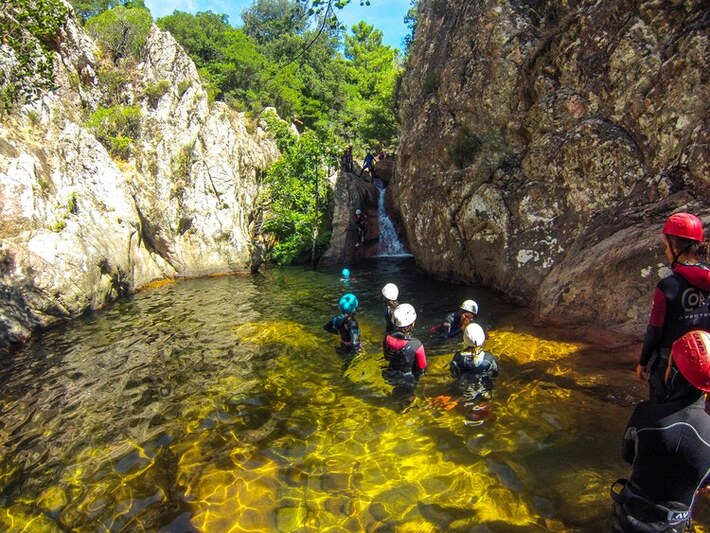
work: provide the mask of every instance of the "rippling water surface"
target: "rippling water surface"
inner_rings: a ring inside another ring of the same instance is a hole
[[[273,270],[259,276],[215,278],[161,285],[47,334],[33,346],[0,364],[0,529],[7,531],[473,531],[603,531],[610,504],[607,490],[613,480],[630,474],[620,457],[620,440],[633,403],[645,394],[633,377],[634,355],[601,351],[530,326],[524,312],[503,304],[496,295],[477,289],[443,284],[418,276],[410,259],[382,260],[353,267],[354,277],[346,288],[334,270],[314,272],[297,268]],[[451,389],[447,366],[457,343],[439,344],[427,330],[468,296],[479,301],[480,321],[489,334],[486,347],[498,357],[501,370],[491,402],[477,406],[465,405]],[[417,336],[425,342],[430,364],[410,405],[395,397],[380,375],[383,322],[378,289],[391,280],[399,285],[403,300],[414,304],[419,314]],[[364,352],[348,362],[335,353],[337,339],[322,329],[344,290],[353,290],[361,300],[359,318],[364,338]],[[708,498],[700,499],[696,516],[703,522],[710,517]]]

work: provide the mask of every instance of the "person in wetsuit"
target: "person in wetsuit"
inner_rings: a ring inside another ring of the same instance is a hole
[[[450,363],[449,367],[451,375],[456,379],[455,387],[463,393],[464,400],[473,401],[480,399],[489,399],[493,384],[492,378],[498,376],[498,367],[496,358],[490,353],[483,350],[483,345],[485,341],[485,334],[480,325],[473,323],[467,326],[463,333],[464,344],[467,349],[463,351],[457,351]]]
[[[696,216],[688,213],[676,213],[668,218],[663,227],[663,239],[665,246],[665,256],[671,264],[672,274],[658,283],[653,296],[653,303],[640,357],[636,370],[639,379],[648,380],[651,396],[657,395],[661,397],[666,394],[664,387],[664,374],[672,344],[685,333],[693,329],[710,330],[710,267],[701,261],[707,261],[710,244],[703,241],[703,230],[701,222]]]
[[[365,243],[367,232],[367,228],[368,216],[359,208],[355,210],[354,221],[357,231],[357,238],[356,247],[361,245]]]
[[[341,313],[333,317],[324,325],[324,329],[331,333],[340,335],[340,343],[337,351],[342,354],[355,354],[361,350],[360,330],[359,325],[354,315],[359,304],[357,297],[351,293],[347,293],[342,296],[339,302],[339,306]]]
[[[662,399],[652,398],[639,404],[635,409],[628,423],[622,443],[622,457],[633,466],[630,480],[620,479],[612,485],[612,528],[615,533],[630,532],[683,532],[690,526],[693,503],[698,490],[710,483],[710,416],[705,411],[705,393],[710,391],[710,332],[695,330],[684,335],[672,345],[671,354],[664,370],[666,397]]]
[[[397,300],[399,293],[398,287],[392,283],[387,283],[381,290],[384,302],[384,307],[383,311],[385,322],[386,332],[392,332],[396,330],[392,319],[393,312],[399,304]]]
[[[412,332],[414,328],[417,315],[414,307],[409,304],[401,304],[394,310],[392,317],[395,331],[386,334],[383,341],[383,353],[388,365],[382,372],[384,379],[398,390],[405,390],[412,391],[416,386],[421,375],[425,372],[427,364],[424,346],[418,339],[412,337]]]
[[[473,300],[465,300],[457,311],[447,314],[442,323],[433,330],[443,339],[454,337],[461,334],[468,324],[474,320],[478,312],[478,304]]]

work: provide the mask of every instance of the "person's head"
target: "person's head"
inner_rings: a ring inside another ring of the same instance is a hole
[[[348,268],[343,268],[341,272],[341,276],[346,279],[350,277],[350,272]]]
[[[667,258],[672,264],[681,260],[690,260],[697,261],[699,258],[708,256],[708,243],[704,239],[702,223],[698,217],[689,213],[675,213],[668,218],[665,223],[662,230],[665,246],[666,244],[665,254]]]
[[[464,331],[463,338],[465,346],[472,348],[477,349],[482,347],[485,341],[485,334],[481,326],[477,324],[473,323],[468,325]]]
[[[406,331],[411,331],[414,327],[417,316],[416,312],[413,306],[409,304],[401,304],[393,310],[392,319],[393,323],[399,330]]]
[[[342,313],[348,314],[352,314],[356,311],[359,304],[357,297],[351,293],[345,293],[339,301],[339,307]]]
[[[358,209],[355,210],[355,214],[358,216],[362,214],[362,210],[358,208]]]
[[[688,383],[701,392],[710,392],[710,332],[699,330],[694,330],[685,334],[673,343],[665,378],[666,384],[673,388],[675,378],[672,368],[675,366]]]
[[[477,303],[473,300],[468,299],[470,300],[466,300],[461,304],[460,309],[462,312],[462,317],[468,320],[472,320],[474,316],[478,313],[478,307]]]
[[[398,288],[395,284],[391,283],[387,283],[382,289],[382,294],[385,299],[392,301],[397,300],[399,293]]]

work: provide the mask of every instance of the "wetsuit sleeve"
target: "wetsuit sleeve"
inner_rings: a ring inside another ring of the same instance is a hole
[[[352,346],[356,349],[360,349],[361,345],[360,336],[360,331],[358,322],[354,319],[350,319],[350,330]]]
[[[415,355],[416,364],[419,370],[423,372],[427,368],[427,364],[424,346],[420,345],[418,349],[416,350]]]
[[[661,289],[656,287],[653,298],[653,303],[646,332],[639,362],[643,366],[647,365],[656,350],[659,346],[663,333],[663,327],[665,323],[666,311],[666,300],[665,295]]]
[[[654,353],[658,349],[663,333],[663,328],[653,326],[649,325],[646,332],[639,362],[642,366],[646,366],[649,362]]]
[[[334,333],[333,334],[337,333],[337,331],[334,326],[333,323],[335,319],[335,317],[333,317],[323,326],[323,330],[324,329],[330,333]]]
[[[451,313],[446,315],[440,327],[439,331],[441,334],[448,335],[451,331],[452,325],[455,320],[455,313]]]
[[[637,441],[636,415],[636,411],[634,411],[628,424],[623,438],[621,451],[623,460],[632,465],[635,458]]]
[[[336,315],[329,320],[324,326],[324,329],[329,332],[334,334],[338,334],[339,332],[340,323],[341,315]]]

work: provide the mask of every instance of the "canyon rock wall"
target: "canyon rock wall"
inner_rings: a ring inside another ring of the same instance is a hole
[[[401,134],[396,171],[388,192],[401,228],[420,268],[440,278],[493,287],[513,299],[533,307],[539,322],[613,330],[626,337],[643,334],[654,285],[666,273],[659,233],[666,216],[681,209],[695,213],[710,225],[710,131],[708,124],[710,53],[710,14],[704,1],[583,1],[545,2],[534,0],[423,0],[420,4],[415,39],[399,93]]]
[[[127,157],[113,158],[87,125],[87,118],[102,102],[101,86],[97,79],[100,53],[72,16],[59,31],[55,56],[56,89],[12,114],[0,126],[0,348],[24,341],[35,331],[100,306],[122,294],[163,278],[245,270],[249,268],[261,173],[278,157],[278,151],[260,124],[217,102],[210,103],[192,61],[170,35],[152,27],[142,60],[131,69],[130,80],[119,89],[124,104],[140,108],[138,132]]]

